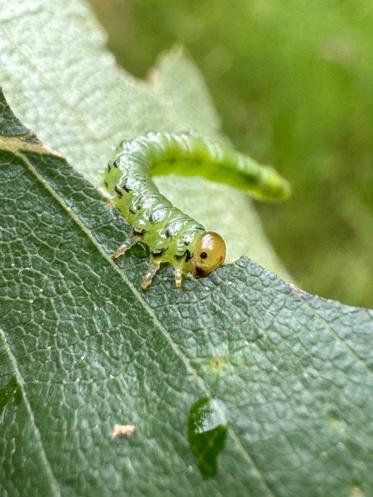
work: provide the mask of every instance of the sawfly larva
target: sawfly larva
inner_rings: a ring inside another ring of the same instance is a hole
[[[141,288],[145,289],[149,286],[161,263],[169,263],[174,267],[176,288],[181,288],[183,274],[189,273],[195,277],[206,276],[224,263],[226,251],[225,242],[219,234],[207,231],[202,225],[175,207],[158,190],[151,177],[155,175],[166,175],[172,173],[189,176],[200,176],[216,182],[228,184],[258,199],[267,200],[284,200],[290,195],[290,184],[271,167],[259,165],[248,157],[225,146],[213,143],[191,133],[150,132],[145,135],[121,143],[109,164],[104,179],[104,186],[113,197],[113,203],[133,229],[133,236],[115,251],[112,257],[116,259],[121,256],[139,240],[148,246],[151,254],[148,270],[141,283]]]

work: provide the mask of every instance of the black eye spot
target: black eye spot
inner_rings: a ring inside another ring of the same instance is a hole
[[[200,255],[200,256],[202,259],[206,259],[207,257],[207,253],[206,252],[202,252]]]

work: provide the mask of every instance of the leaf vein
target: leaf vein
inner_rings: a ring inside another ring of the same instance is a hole
[[[45,471],[50,482],[52,495],[61,496],[60,490],[44,447],[40,431],[36,423],[32,409],[26,393],[25,383],[17,364],[15,357],[7,340],[4,330],[0,327],[0,335],[4,343],[4,347],[11,363],[16,377],[22,391],[22,396],[31,424],[34,429],[35,437],[40,448],[40,457],[44,463]]]

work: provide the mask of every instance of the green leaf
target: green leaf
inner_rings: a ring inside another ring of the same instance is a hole
[[[115,210],[109,209],[95,188],[78,175],[62,158],[52,154],[14,118],[1,95],[0,100],[0,223],[1,227],[0,386],[0,494],[8,496],[170,496],[346,496],[372,495],[373,486],[372,457],[373,435],[373,381],[373,313],[309,295],[284,282],[246,258],[218,270],[209,278],[185,281],[183,292],[174,290],[170,268],[163,269],[147,293],[137,290],[147,262],[133,252],[117,266],[109,256],[122,240],[127,227]],[[111,437],[117,425],[129,425],[133,436]]]
[[[117,65],[112,55],[105,50],[106,38],[83,2],[26,0],[22,2],[4,2],[0,10],[0,83],[12,108],[23,122],[36,131],[41,139],[65,156],[71,165],[97,187],[101,182],[102,172],[118,143],[125,138],[131,138],[150,130],[164,130],[173,131],[194,130],[204,136],[219,140],[219,122],[201,77],[191,62],[178,50],[162,59],[158,68],[153,71],[146,82],[137,81]],[[157,179],[157,183],[171,201],[211,230],[221,233],[228,245],[228,260],[232,261],[243,255],[248,255],[266,267],[289,279],[288,275],[265,237],[259,219],[248,198],[229,187],[208,182],[198,178],[163,177]]]

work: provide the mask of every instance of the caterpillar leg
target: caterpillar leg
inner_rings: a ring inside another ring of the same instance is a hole
[[[175,270],[175,284],[176,288],[181,288],[182,286],[182,282],[183,272],[181,267],[176,267]]]
[[[153,278],[158,270],[160,266],[160,263],[156,262],[155,262],[153,258],[151,258],[149,263],[148,270],[144,276],[140,285],[143,290],[147,289],[151,283]]]
[[[137,240],[133,239],[130,239],[125,243],[118,247],[118,248],[112,255],[112,259],[114,259],[114,260],[125,254],[126,251],[128,250],[137,243]]]

